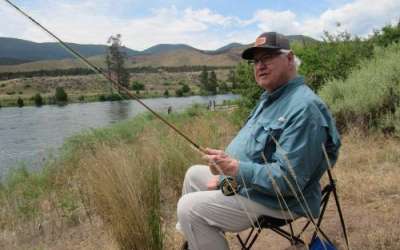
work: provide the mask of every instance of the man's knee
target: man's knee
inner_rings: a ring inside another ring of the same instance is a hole
[[[203,177],[205,172],[208,171],[208,166],[204,165],[193,165],[186,171],[185,176],[185,181],[188,181],[196,183],[203,182],[202,177]]]
[[[183,195],[179,200],[177,206],[177,213],[178,221],[182,224],[190,223],[191,218],[191,214],[193,210],[193,203],[190,198],[191,195],[189,194],[185,194],[187,195]]]

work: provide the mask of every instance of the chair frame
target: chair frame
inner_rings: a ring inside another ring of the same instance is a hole
[[[252,227],[249,232],[247,236],[243,240],[239,233],[235,234],[243,250],[250,250],[253,245],[256,241],[263,228],[264,229],[269,229],[273,231],[279,235],[285,238],[289,241],[291,245],[303,244],[303,245],[307,244],[300,238],[312,222],[311,220],[308,220],[299,233],[295,235],[292,224],[295,221],[288,219],[279,219],[263,215],[258,218],[259,228]],[[334,244],[332,242],[320,227],[325,214],[326,208],[328,204],[329,199],[332,193],[333,193],[338,211],[342,227],[346,242],[346,246],[349,248],[348,240],[347,236],[346,229],[337,194],[336,189],[336,182],[333,178],[330,169],[328,171],[329,183],[323,188],[322,192],[322,196],[320,206],[320,215],[315,225],[315,230],[311,239],[311,241],[316,238],[318,233],[322,235],[325,240],[332,245]],[[286,225],[290,226],[289,227],[290,231],[285,230],[281,228]]]

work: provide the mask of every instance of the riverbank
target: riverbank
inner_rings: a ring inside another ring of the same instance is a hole
[[[38,93],[41,95],[45,104],[55,103],[54,98],[56,87],[63,87],[69,98],[69,103],[79,103],[110,100],[116,100],[119,98],[117,94],[111,95],[110,90],[111,87],[109,82],[98,75],[92,74],[93,75],[49,76],[37,76],[29,78],[20,78],[0,81],[0,106],[4,107],[13,106],[18,106],[17,101],[19,97],[23,100],[25,106],[31,105],[35,105],[33,98]],[[144,72],[131,74],[130,79],[130,89],[134,84],[137,88],[130,91],[136,94],[141,98],[165,97],[203,95],[208,93],[202,93],[200,80],[199,76],[202,71],[180,72],[170,72],[161,70],[157,72]],[[229,69],[216,69],[216,73],[219,81],[226,82],[228,77]],[[186,86],[184,92],[182,87]]]
[[[179,197],[184,174],[187,167],[201,161],[199,154],[168,128],[147,113],[132,120],[116,124],[108,128],[94,130],[71,138],[63,145],[61,158],[49,163],[41,172],[31,173],[23,169],[15,170],[0,188],[0,230],[0,249],[161,249],[179,249],[183,237],[174,231],[176,202]],[[400,230],[397,226],[400,222],[400,188],[398,184],[400,169],[400,142],[396,139],[375,134],[361,134],[355,130],[343,135],[343,147],[335,171],[338,182],[339,193],[353,249],[399,249]],[[173,114],[167,118],[201,145],[223,149],[239,128],[233,113],[228,111],[211,112],[195,107],[182,114]],[[344,247],[338,218],[331,202],[323,227],[340,247]],[[254,249],[285,249],[289,244],[264,231],[262,236]],[[232,249],[238,249],[232,236],[230,240]]]
[[[118,101],[127,100],[131,99],[131,98],[122,93],[120,94],[116,92],[112,94],[104,93],[98,93],[78,94],[68,95],[68,102],[57,102],[52,94],[41,95],[42,101],[43,104],[39,105],[35,104],[35,96],[20,95],[14,94],[10,96],[4,95],[0,97],[0,108],[5,107],[15,107],[34,106],[57,105],[64,106],[69,104],[80,103],[102,102],[111,101]],[[186,97],[197,96],[214,96],[209,94],[199,91],[182,94],[178,95],[174,92],[166,94],[165,92],[155,91],[131,91],[130,93],[136,96],[141,99],[160,98]],[[219,92],[218,95],[233,94],[230,92]],[[21,99],[23,103],[21,106],[19,103],[18,99]]]

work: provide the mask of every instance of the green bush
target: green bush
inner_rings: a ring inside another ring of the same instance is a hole
[[[143,90],[145,90],[145,85],[137,81],[134,81],[132,85],[131,84],[131,89],[134,90],[138,91]]]
[[[68,96],[64,89],[65,88],[59,87],[57,87],[55,93],[55,101],[58,103],[64,103],[68,101]]]
[[[373,37],[371,39],[374,44],[385,47],[393,43],[397,43],[400,42],[400,19],[397,24],[398,25],[388,25],[382,28],[382,30],[378,31],[375,32]]]
[[[182,89],[177,89],[175,92],[177,97],[182,97],[183,96],[183,92]]]
[[[39,94],[41,93],[38,93],[32,98],[36,106],[42,106],[43,104],[43,99],[41,95]]]
[[[165,90],[163,95],[166,97],[169,97],[169,92],[167,88],[166,90]]]
[[[190,92],[190,88],[187,84],[183,84],[182,88],[181,88],[183,93],[189,93]]]
[[[100,94],[102,95],[99,95],[98,100],[102,102],[106,101],[106,96],[104,94]]]
[[[19,107],[23,107],[24,106],[24,102],[22,98],[20,97],[18,97],[17,102],[17,106]]]
[[[373,44],[368,41],[363,41],[357,37],[353,37],[348,33],[344,32],[334,36],[328,33],[325,33],[324,42],[318,43],[314,43],[304,46],[292,46],[295,53],[302,61],[299,71],[300,74],[305,76],[306,81],[314,90],[318,90],[326,81],[334,79],[346,79],[352,69],[358,67],[361,60],[372,57],[373,51]]]
[[[378,128],[385,132],[393,132],[400,133],[399,127],[400,117],[400,44],[394,44],[385,48],[381,48],[377,47],[374,52],[375,56],[369,61],[362,61],[361,68],[353,71],[346,80],[332,80],[326,83],[319,93],[330,107],[337,120],[339,127],[345,129],[355,125],[361,126],[365,128]]]

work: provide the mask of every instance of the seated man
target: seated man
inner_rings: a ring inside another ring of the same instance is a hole
[[[186,174],[183,186],[183,194],[177,205],[177,214],[178,218],[177,229],[184,233],[190,250],[218,250],[229,249],[223,232],[239,232],[251,227],[258,217],[262,215],[283,219],[291,219],[301,216],[318,217],[321,192],[319,181],[328,166],[323,150],[325,146],[330,162],[335,163],[340,145],[340,139],[333,119],[326,106],[316,94],[304,83],[304,79],[297,75],[298,60],[290,49],[289,40],[284,36],[275,32],[262,33],[257,39],[254,46],[247,49],[241,54],[243,58],[253,63],[256,83],[265,90],[245,124],[225,150],[206,149],[203,158],[207,161],[209,166],[197,165],[190,168]],[[235,195],[228,196],[217,190],[225,176],[230,176],[239,187]]]

